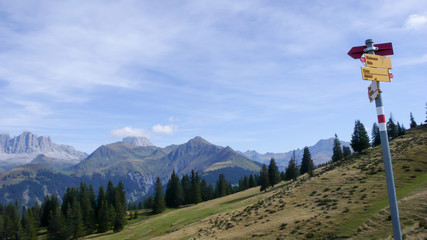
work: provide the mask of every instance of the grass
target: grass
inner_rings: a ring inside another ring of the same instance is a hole
[[[313,178],[304,175],[296,182],[283,182],[267,192],[259,192],[259,188],[254,188],[232,195],[191,206],[178,209],[170,209],[158,215],[141,214],[137,220],[131,220],[124,230],[118,233],[96,234],[86,237],[88,239],[213,239],[238,239],[257,238],[280,239],[305,239],[309,238],[320,239],[340,238],[365,239],[387,239],[392,235],[391,224],[389,218],[387,189],[380,146],[354,155],[344,161],[317,169]],[[422,239],[426,236],[424,226],[427,216],[427,127],[410,130],[406,135],[390,142],[394,174],[402,229],[405,239]]]

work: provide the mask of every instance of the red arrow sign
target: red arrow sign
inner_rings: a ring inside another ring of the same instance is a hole
[[[377,55],[385,56],[388,55],[392,55],[394,54],[393,49],[391,41],[390,43],[374,44],[374,47],[376,47],[379,49],[375,51],[376,56]],[[355,59],[357,59],[359,58],[365,53],[364,50],[367,47],[365,46],[358,46],[351,48],[350,51],[349,50],[348,55]]]

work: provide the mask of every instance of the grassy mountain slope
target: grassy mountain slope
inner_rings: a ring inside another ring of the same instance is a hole
[[[239,239],[257,238],[268,239],[320,239],[324,238],[361,239],[390,239],[392,231],[389,215],[387,192],[381,148],[377,147],[369,150],[360,155],[355,154],[342,162],[317,169],[313,178],[309,178],[305,175],[295,182],[284,182],[264,193],[259,193],[259,188],[250,189],[243,192],[178,210],[169,210],[159,215],[145,216],[130,224],[121,232],[113,234],[94,235],[87,237],[93,239]],[[425,239],[427,220],[427,126],[422,126],[390,142],[402,230],[406,239]]]

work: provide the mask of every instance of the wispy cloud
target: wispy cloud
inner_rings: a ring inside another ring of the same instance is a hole
[[[150,138],[151,136],[150,132],[145,130],[146,129],[127,127],[123,127],[125,128],[115,129],[110,132],[110,137],[113,138],[136,137],[145,137]]]
[[[405,23],[405,27],[408,29],[412,29],[419,30],[424,27],[427,26],[427,15],[423,15],[413,14],[409,16]]]
[[[178,131],[178,126],[174,124],[164,125],[158,124],[152,127],[152,131],[156,133],[171,134],[172,134]]]

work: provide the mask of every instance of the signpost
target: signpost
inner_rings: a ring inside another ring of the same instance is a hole
[[[362,67],[362,78],[368,80],[373,80],[373,82],[368,89],[368,94],[372,103],[373,99],[375,99],[381,141],[382,151],[384,163],[388,194],[391,216],[394,239],[397,240],[401,240],[402,238],[396,194],[393,174],[391,158],[388,139],[384,109],[381,96],[381,92],[379,89],[379,84],[378,80],[380,75],[385,75],[386,70],[388,77],[388,82],[390,82],[390,78],[388,69],[391,69],[391,59],[388,66],[387,59],[381,60],[379,56],[378,60],[371,56],[371,59],[369,59],[371,66],[366,68]],[[394,55],[392,43],[374,44],[372,39],[367,39],[365,42],[366,46],[361,46],[353,47],[348,53],[348,55],[355,59],[361,58],[364,53],[367,53],[364,57],[372,55],[374,56],[379,55],[383,56],[388,55]],[[380,64],[383,68],[378,68]],[[374,75],[378,75],[376,80]],[[373,74],[375,73],[383,73],[381,74]]]
[[[387,69],[375,68],[362,67],[361,69],[362,73],[362,76],[364,80],[378,81],[389,82],[391,81],[389,72]]]
[[[365,62],[367,67],[379,68],[388,69],[392,69],[391,58],[389,57],[381,56],[370,54],[364,54]]]

